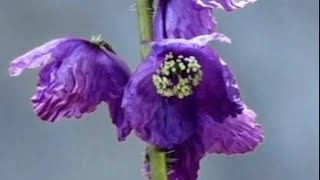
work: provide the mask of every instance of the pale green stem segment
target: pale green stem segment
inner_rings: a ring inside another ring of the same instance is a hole
[[[141,46],[141,54],[143,59],[144,59],[150,54],[151,50],[150,46],[147,45],[146,42],[150,42],[153,38],[153,0],[136,0],[136,4],[138,13],[139,25],[139,31]]]
[[[150,162],[151,170],[151,174],[152,180],[168,180],[167,166],[166,153],[153,146],[149,146],[148,149],[149,158]]]
[[[150,54],[151,50],[150,46],[149,46],[145,43],[148,42],[152,41],[153,37],[153,6],[154,0],[136,0],[139,22],[139,30],[141,46],[141,53],[142,59],[144,59]],[[166,153],[161,151],[157,148],[151,145],[147,148],[147,152],[149,156],[152,180],[168,180],[167,165],[166,157]]]

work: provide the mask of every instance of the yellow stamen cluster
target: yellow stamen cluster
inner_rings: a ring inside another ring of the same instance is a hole
[[[163,64],[156,72],[153,76],[153,82],[157,90],[157,93],[165,97],[171,97],[175,96],[182,99],[188,96],[192,95],[194,88],[199,85],[202,80],[203,74],[201,67],[198,63],[197,59],[193,56],[185,57],[181,55],[175,57],[171,52],[165,56],[165,60]]]

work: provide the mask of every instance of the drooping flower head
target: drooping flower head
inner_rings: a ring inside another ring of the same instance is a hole
[[[201,35],[210,34],[216,31],[217,22],[214,16],[214,9],[222,9],[226,11],[231,11],[240,8],[244,7],[246,4],[255,2],[257,0],[159,0],[159,5],[158,3],[155,19],[155,40],[157,41],[162,39],[171,38],[181,38],[190,39],[197,36]]]
[[[36,93],[32,98],[33,107],[38,116],[43,120],[53,122],[62,117],[72,118],[70,117],[80,118],[82,114],[91,112],[95,110],[98,104],[102,102],[108,103],[111,116],[118,129],[118,134],[120,141],[129,134],[130,128],[126,121],[123,120],[123,116],[121,108],[121,102],[123,94],[123,90],[130,76],[130,70],[106,43],[98,36],[90,41],[78,38],[66,38],[56,39],[44,44],[13,60],[10,65],[9,70],[11,76],[18,76],[26,69],[40,68],[38,85]]]
[[[211,40],[228,41],[228,38],[214,32],[213,34],[200,36],[189,40],[183,39],[167,39],[153,43],[153,51],[149,58],[145,61],[133,75],[130,80],[126,88],[122,105],[125,113],[125,119],[128,120],[138,136],[145,141],[156,146],[164,149],[177,151],[174,156],[183,161],[188,160],[190,164],[176,162],[176,166],[172,166],[177,171],[189,171],[188,167],[196,167],[205,152],[210,153],[236,154],[241,153],[245,153],[253,150],[261,143],[263,136],[260,125],[256,123],[254,112],[247,107],[241,98],[239,88],[233,75],[227,65],[219,56],[216,51],[206,44]],[[196,173],[198,169],[189,172]],[[180,172],[175,175],[182,176]],[[197,151],[203,147],[203,151]]]
[[[255,0],[159,0],[154,26],[155,30],[155,44],[153,53],[149,58],[149,62],[144,63],[141,69],[136,72],[129,84],[125,96],[141,96],[141,92],[148,93],[147,101],[150,105],[138,106],[144,99],[139,97],[135,105],[139,112],[144,112],[143,108],[151,107],[148,113],[139,114],[137,118],[131,117],[133,127],[138,135],[147,142],[163,147],[172,152],[171,156],[177,160],[170,164],[169,180],[196,180],[200,161],[205,153],[232,154],[245,153],[253,150],[262,142],[263,134],[259,124],[255,122],[255,113],[246,106],[240,96],[239,88],[233,75],[227,65],[219,56],[215,50],[207,46],[207,42],[212,39],[226,41],[230,40],[216,33],[217,22],[213,14],[214,9],[222,9],[228,11],[243,7],[247,4],[255,2]],[[154,88],[150,84],[150,75],[152,77]],[[133,91],[131,87],[145,89]],[[148,68],[148,74],[140,74]],[[132,102],[128,101],[123,107],[127,106]],[[129,108],[130,114],[136,111]],[[144,118],[152,118],[148,120],[143,121]],[[216,36],[211,38],[208,34]]]

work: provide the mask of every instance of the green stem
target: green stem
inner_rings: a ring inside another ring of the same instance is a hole
[[[151,174],[152,180],[168,180],[167,173],[167,172],[166,153],[153,146],[150,146],[149,145],[147,154],[148,152],[150,162],[151,170]]]
[[[138,14],[139,22],[139,31],[141,46],[141,55],[144,60],[148,55],[149,55],[151,51],[150,47],[146,44],[146,42],[150,42],[153,38],[153,23],[152,25],[153,19],[152,13],[153,9],[153,0],[136,0]]]
[[[151,50],[150,46],[149,46],[145,43],[148,42],[152,41],[153,37],[153,6],[154,0],[136,0],[138,14],[139,22],[139,31],[141,46],[141,53],[142,59],[144,59],[150,54]],[[151,174],[152,180],[168,180],[167,174],[166,159],[166,154],[155,147],[150,145],[148,148],[147,152],[149,157],[151,170]]]

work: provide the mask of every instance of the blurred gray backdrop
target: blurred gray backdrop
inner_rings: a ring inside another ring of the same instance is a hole
[[[34,93],[37,76],[36,71],[28,71],[18,78],[10,78],[6,70],[11,59],[53,38],[70,35],[88,37],[93,34],[102,33],[106,40],[111,43],[120,55],[134,68],[139,64],[136,12],[132,10],[133,0],[0,0],[0,172],[0,180],[137,180],[144,179],[140,172],[145,144],[132,135],[125,143],[117,143],[115,136],[115,129],[111,124],[106,106],[102,104],[97,112],[86,115],[79,121],[66,120],[52,125],[39,121],[33,113],[29,99]],[[319,47],[318,0],[260,0],[255,4],[232,13],[217,12],[219,23],[219,30],[233,39],[233,45],[215,45],[236,74],[246,103],[257,112],[266,134],[266,138],[263,144],[256,152],[243,156],[234,156],[230,157],[213,155],[207,156],[202,162],[199,180],[315,180],[319,178],[318,164],[319,136],[318,86],[319,76]]]

